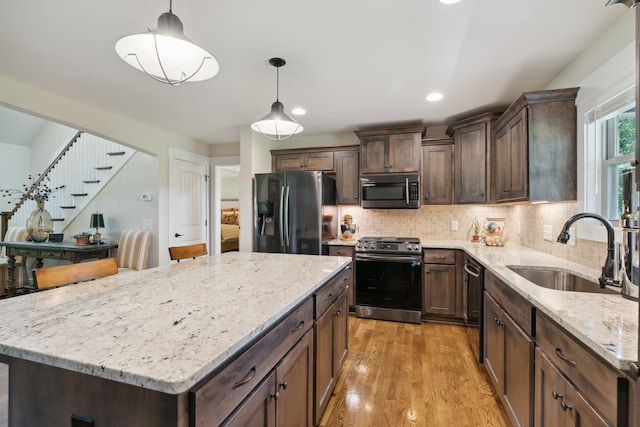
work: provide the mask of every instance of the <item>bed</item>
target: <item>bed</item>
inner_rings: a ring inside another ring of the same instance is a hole
[[[239,212],[238,209],[231,208],[221,210],[221,252],[236,251],[239,249],[239,227],[238,216]]]

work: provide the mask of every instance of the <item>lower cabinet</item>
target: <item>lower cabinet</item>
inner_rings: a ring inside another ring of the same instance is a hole
[[[541,349],[537,347],[535,357],[535,427],[549,426],[566,427],[605,427],[611,425],[604,419],[595,410],[550,361]]]
[[[423,318],[432,317],[462,318],[463,314],[461,268],[464,254],[455,250],[437,249],[424,249],[423,254]]]
[[[341,372],[348,352],[348,316],[347,293],[343,291],[322,315],[318,317],[314,326],[315,334],[315,357],[316,361],[315,378],[315,415],[314,424],[318,424],[333,392],[337,379]]]
[[[222,425],[232,427],[257,426],[312,426],[313,413],[312,409],[313,387],[313,332],[309,331],[280,362],[263,381]]]
[[[513,424],[519,426],[531,426],[533,422],[533,410],[532,401],[534,382],[534,341],[525,330],[530,330],[531,325],[530,312],[530,307],[525,300],[520,301],[515,294],[500,294],[500,289],[504,290],[505,285],[498,282],[495,277],[489,274],[486,283],[488,289],[484,295],[484,325],[485,329],[484,340],[484,360],[485,366],[494,385],[498,396],[501,400]],[[509,307],[503,307],[491,294],[491,290],[497,293],[496,298]]]
[[[329,245],[329,256],[336,256],[351,257],[353,260],[351,266],[352,266],[349,287],[347,290],[347,301],[349,310],[355,310],[354,296],[355,288],[355,272],[353,267],[355,266],[355,246],[339,245]]]

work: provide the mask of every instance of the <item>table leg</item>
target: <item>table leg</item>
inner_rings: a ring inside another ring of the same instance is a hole
[[[43,266],[43,258],[36,258],[36,268],[42,268]]]
[[[8,298],[15,295],[16,288],[15,287],[15,264],[16,260],[14,255],[10,255],[7,257],[8,267],[7,265],[8,274],[7,287],[6,289]]]

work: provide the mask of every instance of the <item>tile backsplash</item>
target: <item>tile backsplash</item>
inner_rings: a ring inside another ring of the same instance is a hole
[[[505,218],[504,236],[509,241],[593,268],[600,268],[606,256],[606,244],[578,238],[575,247],[554,242],[556,237],[567,219],[578,212],[577,202],[562,203],[505,205],[464,205],[424,206],[419,209],[363,209],[359,207],[344,206],[340,207],[340,219],[346,214],[351,214],[358,225],[357,237],[370,236],[396,236],[419,237],[425,240],[467,240],[470,226],[473,219],[477,217],[481,224],[489,217]],[[553,241],[543,240],[543,225],[551,225]],[[457,221],[458,231],[451,231],[451,221]]]

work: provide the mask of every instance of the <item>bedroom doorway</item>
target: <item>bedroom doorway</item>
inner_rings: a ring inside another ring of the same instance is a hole
[[[240,168],[240,158],[235,156],[217,157],[211,158],[213,176],[212,195],[212,216],[213,225],[211,229],[211,254],[216,254],[227,251],[238,250],[239,244],[239,222],[241,213],[239,209],[240,205],[239,199],[241,190],[239,182]]]

